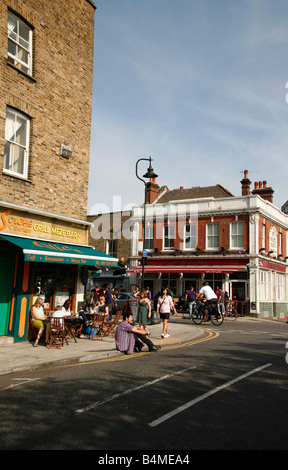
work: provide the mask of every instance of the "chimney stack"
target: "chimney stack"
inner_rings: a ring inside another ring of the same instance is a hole
[[[146,183],[146,203],[149,204],[153,204],[153,202],[157,199],[159,191],[159,185],[155,183],[155,178],[150,178],[149,182]]]
[[[269,201],[269,202],[273,203],[273,195],[274,191],[271,187],[267,187],[267,181],[265,180],[263,181],[255,182],[254,186],[254,190],[252,192],[253,195],[256,194],[260,196],[265,200]]]
[[[251,182],[248,177],[248,170],[244,170],[244,177],[241,182],[242,192],[242,196],[246,196],[251,194],[250,191],[250,186]]]

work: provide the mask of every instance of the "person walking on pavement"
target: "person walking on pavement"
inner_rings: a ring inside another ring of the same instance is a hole
[[[160,314],[160,319],[162,319],[163,323],[163,328],[161,336],[163,338],[168,338],[170,335],[168,331],[168,321],[170,317],[171,308],[173,310],[175,314],[177,313],[171,296],[167,294],[167,289],[163,287],[160,297],[158,298],[157,309],[157,314]]]

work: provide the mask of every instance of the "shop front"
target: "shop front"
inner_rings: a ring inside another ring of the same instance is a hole
[[[0,295],[0,336],[12,336],[15,342],[24,341],[29,337],[29,312],[32,304],[39,295],[43,298],[45,311],[53,311],[56,305],[62,305],[66,299],[70,299],[72,303],[72,310],[77,311],[78,303],[83,300],[86,269],[116,268],[119,261],[86,245],[88,228],[92,225],[88,222],[71,219],[22,208],[0,207],[0,280],[1,284]]]
[[[240,287],[248,286],[247,258],[224,259],[204,258],[201,259],[193,258],[157,260],[159,261],[148,259],[144,269],[145,282],[145,286],[149,286],[154,296],[158,295],[162,288],[167,287],[171,290],[176,297],[182,298],[183,294],[193,286],[198,293],[203,283],[206,280],[215,291],[217,287],[223,286],[224,290],[227,291],[232,299],[232,294],[236,295],[236,285],[240,293]],[[142,266],[128,268],[127,272],[137,277],[134,281],[135,284],[140,284],[142,273]],[[248,296],[248,289],[244,288],[245,302]]]

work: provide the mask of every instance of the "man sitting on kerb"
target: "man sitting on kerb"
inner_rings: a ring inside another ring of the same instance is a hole
[[[115,335],[116,347],[119,351],[123,352],[126,354],[132,354],[135,352],[141,352],[144,343],[147,345],[150,352],[157,351],[162,347],[154,345],[152,341],[147,337],[148,331],[146,328],[140,328],[133,326],[133,315],[129,312],[123,312],[123,320],[117,327]]]

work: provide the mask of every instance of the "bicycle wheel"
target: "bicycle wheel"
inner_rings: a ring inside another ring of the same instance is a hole
[[[223,322],[224,318],[224,315],[219,313],[218,310],[217,306],[216,308],[211,308],[210,318],[211,322],[216,326],[220,326]]]
[[[231,321],[235,321],[237,319],[238,313],[237,315],[237,310],[229,303],[227,306],[226,313],[225,317]]]
[[[192,311],[192,317],[191,317],[193,322],[198,325],[201,324],[204,318],[204,312],[196,310]]]

